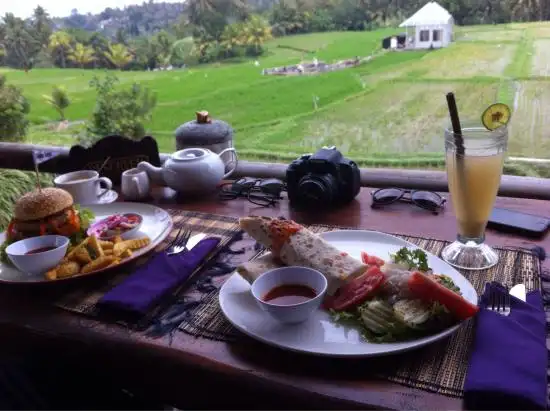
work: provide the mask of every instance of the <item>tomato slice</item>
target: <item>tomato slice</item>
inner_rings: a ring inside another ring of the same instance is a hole
[[[362,250],[361,254],[361,258],[363,263],[369,265],[382,266],[386,263],[385,262],[384,260],[378,257],[370,255]]]
[[[362,303],[369,298],[374,296],[385,280],[385,276],[384,275],[377,266],[373,266],[364,274],[343,285],[337,292],[335,296],[329,297],[325,300],[324,307],[328,309],[332,309],[338,311],[348,310]]]
[[[14,240],[16,236],[15,225],[15,224],[14,220],[11,220],[7,228],[6,232],[7,240],[10,241]]]
[[[460,320],[464,320],[473,316],[479,311],[479,307],[471,303],[458,294],[450,290],[431,278],[420,272],[417,271],[412,273],[408,282],[408,286],[411,292],[419,299],[429,302],[436,301],[443,305],[456,317]]]

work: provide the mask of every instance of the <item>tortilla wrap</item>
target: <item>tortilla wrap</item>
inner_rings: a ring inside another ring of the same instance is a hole
[[[246,217],[239,220],[240,227],[262,245],[272,250],[273,265],[278,259],[283,264],[289,266],[300,266],[312,268],[321,272],[327,278],[328,284],[327,295],[333,295],[340,286],[364,273],[368,267],[360,261],[343,252],[330,244],[321,237],[304,227],[290,220],[277,220],[266,217]],[[252,272],[244,270],[248,275]]]
[[[244,263],[237,267],[237,272],[247,281],[251,284],[260,276],[264,273],[268,271],[273,269],[282,267],[282,264],[274,260],[272,254],[268,254],[254,260]]]

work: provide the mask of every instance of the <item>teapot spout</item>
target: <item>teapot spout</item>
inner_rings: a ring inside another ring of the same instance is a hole
[[[163,175],[163,170],[161,167],[157,167],[145,161],[144,161],[137,164],[137,169],[145,172],[153,183],[157,185],[166,185]]]

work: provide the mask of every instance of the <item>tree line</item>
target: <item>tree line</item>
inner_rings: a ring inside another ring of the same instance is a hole
[[[261,55],[265,51],[264,45],[271,37],[335,30],[374,30],[381,27],[394,27],[425,4],[426,0],[190,0],[180,4],[156,3],[149,2],[139,6],[131,6],[124,9],[107,9],[98,15],[82,16],[75,11],[67,18],[51,18],[43,7],[37,6],[31,18],[23,19],[8,13],[0,19],[0,65],[28,70],[34,67],[55,67],[102,68],[140,70],[205,63],[230,58]],[[550,0],[440,0],[441,4],[449,10],[459,25],[494,24],[523,21],[550,20]]]

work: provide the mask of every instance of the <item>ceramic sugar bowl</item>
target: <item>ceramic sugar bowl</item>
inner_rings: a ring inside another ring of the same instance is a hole
[[[188,148],[205,148],[219,155],[225,164],[225,170],[228,171],[236,166],[237,158],[237,154],[235,150],[228,152],[223,150],[233,147],[233,130],[229,124],[221,120],[216,119],[212,119],[207,111],[200,111],[196,113],[196,119],[185,123],[176,129],[175,134],[177,150],[182,150]]]

